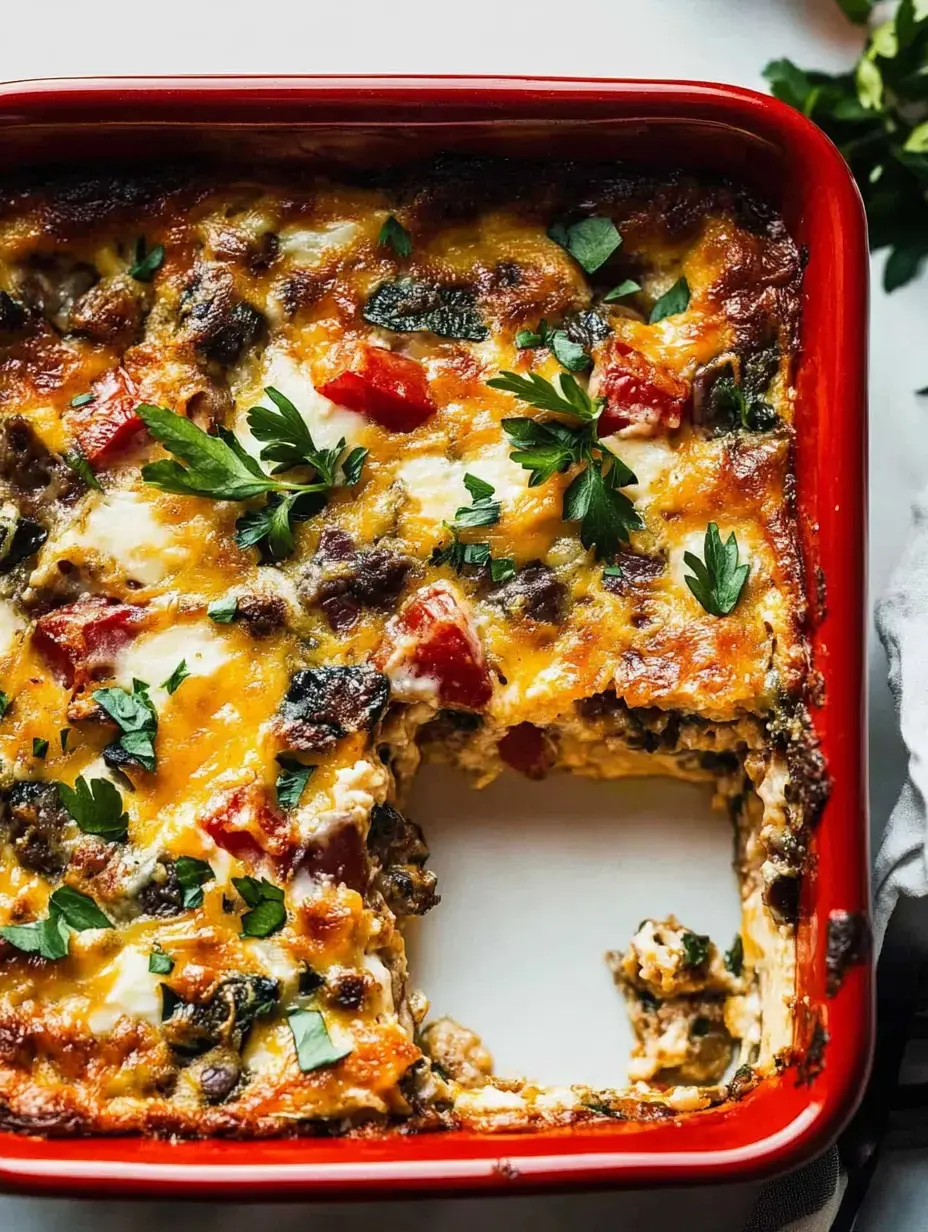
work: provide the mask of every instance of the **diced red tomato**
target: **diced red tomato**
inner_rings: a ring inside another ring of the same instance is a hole
[[[432,398],[425,371],[416,361],[380,347],[362,346],[356,352],[349,367],[319,387],[319,392],[337,404],[364,415],[386,429],[399,432],[410,432],[428,420],[438,410]]]
[[[410,676],[424,683],[433,682],[440,705],[477,710],[486,705],[492,694],[492,684],[483,649],[469,613],[448,583],[436,582],[413,595],[396,617],[388,622],[385,641],[374,658],[374,664],[384,670],[391,680]]]
[[[291,826],[286,816],[272,805],[264,788],[256,783],[222,793],[211,801],[210,811],[197,820],[200,825],[219,846],[237,858],[249,861],[265,856],[286,862],[295,854],[291,839]]]
[[[34,633],[34,644],[55,672],[70,686],[93,677],[95,672],[106,674],[116,653],[135,636],[142,618],[142,609],[100,596],[96,596],[55,610],[39,618]]]
[[[590,393],[606,397],[606,406],[599,420],[599,435],[603,437],[620,431],[626,436],[651,436],[678,428],[690,394],[689,383],[674,376],[619,340],[613,340],[604,358],[599,362],[591,380]]]
[[[498,751],[502,760],[508,765],[530,778],[539,779],[544,777],[553,764],[554,752],[550,742],[543,729],[529,722],[523,722],[510,729],[498,744]]]
[[[92,401],[70,413],[73,430],[82,451],[92,464],[104,463],[121,450],[128,446],[144,426],[136,411],[139,400],[134,382],[123,368],[117,367],[104,373],[91,385]]]

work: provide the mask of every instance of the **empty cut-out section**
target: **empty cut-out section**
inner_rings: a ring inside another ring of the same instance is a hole
[[[443,901],[422,921],[414,921],[407,934],[412,986],[423,989],[431,1003],[430,1019],[448,1015],[482,1035],[500,1076],[525,1076],[547,1084],[623,1085],[632,1037],[620,995],[602,958],[606,949],[623,948],[643,917],[671,915],[727,948],[740,924],[738,893],[732,868],[732,828],[726,816],[710,807],[711,788],[662,778],[598,781],[561,774],[537,783],[508,772],[482,791],[474,791],[461,773],[437,764],[420,769],[407,811],[425,830]]]

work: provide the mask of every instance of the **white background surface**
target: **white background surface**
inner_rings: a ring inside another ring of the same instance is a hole
[[[770,58],[786,55],[808,66],[839,68],[852,60],[858,40],[831,0],[535,0],[473,0],[453,5],[434,0],[356,1],[272,0],[261,5],[233,0],[164,0],[158,5],[129,4],[124,0],[5,0],[0,48],[0,79],[96,74],[433,72],[662,77],[719,80],[762,88],[760,68]],[[928,475],[928,406],[911,392],[928,383],[928,279],[891,297],[874,294],[871,354],[871,583],[878,594],[902,548],[912,494]],[[532,1199],[436,1201],[389,1204],[376,1214],[378,1225],[457,1232],[480,1222],[490,1229],[630,1228],[683,1226],[690,1232],[739,1229],[755,1189],[740,1186],[692,1191]],[[1,1232],[86,1232],[127,1227],[161,1232],[167,1222],[179,1232],[246,1232],[269,1218],[252,1208],[174,1207],[0,1198]],[[873,829],[880,831],[903,772],[879,651],[870,645]],[[926,1168],[900,1163],[878,1190],[860,1225],[864,1231],[928,1228],[918,1185]],[[335,1232],[370,1227],[375,1213],[363,1206],[287,1206],[269,1213],[279,1232],[323,1225]]]

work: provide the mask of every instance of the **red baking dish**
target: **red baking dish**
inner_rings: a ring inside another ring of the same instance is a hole
[[[0,1134],[0,1184],[9,1190],[250,1198],[405,1194],[426,1191],[521,1191],[555,1187],[707,1181],[754,1177],[794,1167],[826,1147],[850,1116],[865,1080],[872,1039],[872,975],[868,963],[852,967],[835,997],[826,997],[826,933],[831,911],[868,911],[864,655],[867,247],[863,208],[846,166],[827,138],[801,114],[768,97],[730,86],[672,82],[449,78],[185,78],[30,82],[0,86],[0,163],[4,166],[178,157],[230,157],[239,162],[387,163],[444,149],[553,158],[613,157],[720,173],[744,182],[779,207],[795,239],[808,250],[799,374],[797,478],[808,574],[821,612],[821,577],[828,601],[813,633],[815,664],[824,678],[824,702],[814,719],[835,785],[814,842],[814,859],[799,936],[800,1031],[819,1018],[829,1037],[822,1071],[809,1082],[790,1069],[736,1103],[662,1124],[624,1123],[522,1134],[449,1133],[357,1139],[168,1142],[130,1138],[55,1140]]]

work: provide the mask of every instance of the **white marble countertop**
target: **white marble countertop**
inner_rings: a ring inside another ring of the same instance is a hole
[[[276,0],[257,9],[238,0],[163,0],[156,6],[125,5],[124,0],[51,0],[45,4],[10,2],[4,6],[0,80],[55,76],[204,73],[455,73],[654,77],[716,80],[763,88],[760,70],[767,59],[785,55],[804,65],[838,68],[851,61],[860,38],[830,0],[582,0],[500,4],[498,0],[471,0],[457,7],[428,0],[356,0],[351,6],[300,0]],[[902,549],[912,496],[928,475],[928,405],[912,391],[928,383],[928,284],[928,278],[888,298],[877,289],[873,298],[871,352],[870,578],[873,593],[879,593]],[[479,1218],[486,1228],[553,1230],[572,1226],[667,1227],[682,1219],[689,1232],[723,1232],[740,1228],[756,1187],[739,1185],[698,1190],[491,1200],[472,1199],[389,1203],[377,1212],[379,1226],[463,1232]],[[81,1232],[132,1226],[137,1232],[160,1231],[167,1217],[179,1232],[220,1228],[225,1232],[242,1232],[254,1226],[255,1207],[175,1206],[168,1212],[150,1203],[57,1202],[39,1199],[0,1198],[0,1227],[6,1232]],[[871,637],[870,658],[873,827],[879,831],[897,792],[903,767],[887,689],[882,653]],[[921,1181],[928,1183],[928,1162],[895,1163],[892,1184],[880,1182],[860,1225],[863,1231],[925,1227],[904,1212],[923,1209]],[[275,1227],[285,1232],[324,1217],[328,1232],[359,1229],[371,1220],[370,1208],[357,1203],[329,1207],[290,1204],[274,1209]],[[877,284],[881,259],[873,263]]]

